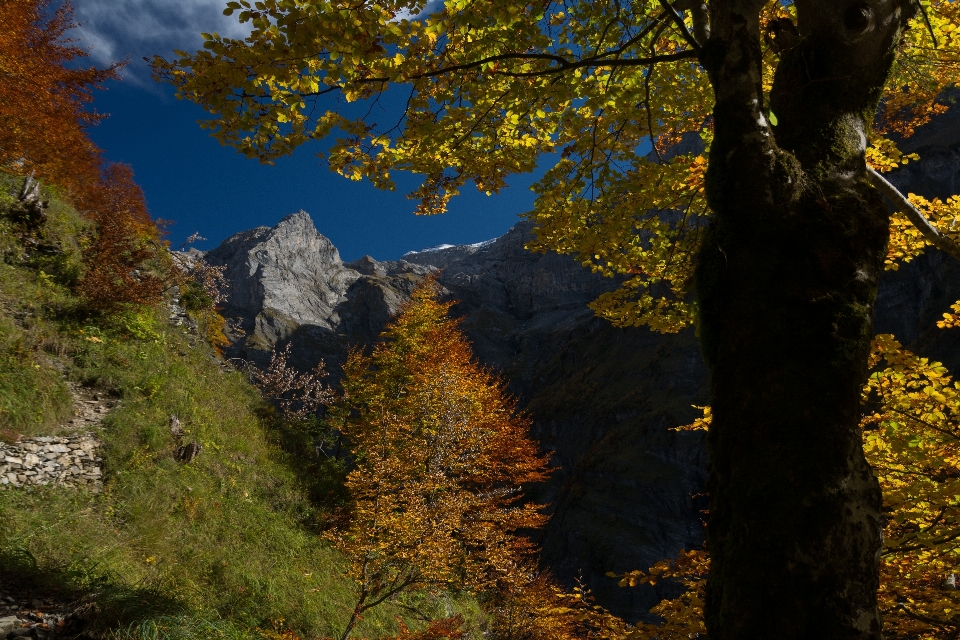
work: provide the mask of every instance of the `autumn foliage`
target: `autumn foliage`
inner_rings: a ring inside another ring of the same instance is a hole
[[[595,302],[595,311],[619,325],[646,325],[663,332],[677,331],[695,322],[690,295],[694,257],[712,213],[706,203],[705,172],[713,137],[709,80],[683,42],[683,29],[696,29],[691,16],[680,16],[680,35],[665,22],[658,2],[622,22],[611,20],[602,3],[480,4],[452,0],[423,21],[398,18],[420,3],[356,6],[344,22],[308,4],[242,2],[227,3],[254,27],[246,43],[208,35],[206,50],[173,62],[155,61],[157,72],[219,117],[217,136],[266,162],[338,129],[346,134],[327,154],[333,169],[353,179],[368,177],[379,187],[394,188],[391,171],[410,168],[427,178],[413,195],[426,213],[443,211],[449,198],[471,180],[481,191],[498,191],[511,173],[533,170],[538,154],[557,153],[560,159],[536,186],[537,247],[575,255],[597,273],[621,276],[622,287]],[[543,524],[539,511],[520,502],[519,485],[543,477],[545,466],[498,380],[472,363],[469,347],[430,285],[425,285],[370,355],[355,353],[346,364],[345,399],[330,412],[335,425],[353,444],[355,466],[346,481],[354,506],[349,523],[329,536],[350,557],[359,595],[345,638],[364,611],[410,588],[457,587],[484,594],[500,638],[629,637],[690,638],[702,633],[702,592],[709,558],[700,550],[620,578],[627,584],[673,578],[689,586],[687,594],[656,606],[664,625],[630,629],[577,594],[558,594],[554,584],[530,567],[531,545],[517,532]],[[874,371],[864,390],[864,449],[883,486],[886,520],[880,600],[888,636],[944,639],[960,635],[960,598],[950,578],[960,551],[960,389],[943,367],[910,353],[889,336],[877,336],[871,360]],[[147,301],[159,293],[148,265],[156,236],[128,169],[108,168],[101,188],[95,150],[82,132],[97,117],[82,111],[91,88],[111,76],[113,70],[69,69],[63,64],[84,54],[61,39],[69,23],[69,4],[46,19],[44,0],[7,1],[0,19],[0,164],[36,172],[77,192],[77,201],[99,225],[100,236],[87,253],[89,269],[81,287],[94,305]],[[960,78],[960,5],[952,0],[931,0],[907,31],[869,139],[866,162],[883,172],[918,158],[900,151],[896,143],[945,108],[941,92]],[[391,82],[414,85],[403,129],[383,131],[316,106],[318,96],[338,91],[346,101],[373,97]],[[785,43],[776,31],[797,17],[792,3],[769,3],[763,11],[762,91],[769,93]],[[892,215],[888,268],[919,254],[929,243],[905,216]],[[626,53],[662,56],[657,65],[634,65],[631,73],[599,64],[555,66],[568,46],[608,58]],[[910,199],[944,234],[959,239],[960,200]],[[669,147],[695,132],[703,145],[669,157]],[[505,41],[518,46],[509,63],[502,55]],[[449,61],[490,59],[460,68]],[[637,151],[649,140],[654,151],[646,158]],[[960,324],[951,314],[943,326]],[[290,66],[292,56],[309,62]]]
[[[431,622],[426,629],[419,631],[411,631],[403,621],[398,621],[401,628],[400,633],[394,640],[458,640],[466,637],[466,633],[464,629],[464,620],[462,616],[459,615]]]
[[[124,303],[145,304],[159,300],[165,281],[163,273],[170,265],[160,263],[160,240],[157,226],[148,214],[143,193],[133,180],[133,172],[128,165],[114,164],[105,169],[99,185],[82,199],[87,215],[97,224],[97,236],[84,253],[87,269],[79,285],[82,294],[93,307],[106,308]]]
[[[350,442],[356,463],[345,482],[353,503],[349,524],[328,534],[336,547],[351,558],[351,575],[357,583],[357,605],[342,638],[347,638],[362,612],[410,588],[455,588],[478,592],[496,590],[501,584],[519,581],[517,574],[525,571],[532,546],[519,532],[541,526],[545,520],[537,505],[523,502],[521,485],[546,478],[546,462],[527,433],[530,421],[517,413],[500,380],[474,362],[469,344],[447,312],[450,304],[438,301],[437,285],[429,278],[415,290],[411,301],[390,325],[370,356],[355,350],[344,365],[343,400],[331,409],[332,422]]]
[[[616,324],[673,332],[694,323],[690,296],[694,256],[712,213],[706,201],[705,171],[713,138],[714,95],[706,72],[687,38],[695,28],[690,8],[679,9],[683,28],[673,28],[660,2],[634,2],[624,14],[619,3],[573,2],[482,3],[452,0],[418,20],[406,19],[426,6],[415,0],[358,6],[343,2],[259,3],[228,1],[226,11],[248,26],[251,35],[243,40],[205,34],[204,50],[172,60],[154,59],[156,74],[213,115],[207,125],[220,141],[267,163],[306,143],[342,132],[325,155],[332,169],[353,180],[367,178],[378,188],[395,189],[394,173],[404,169],[424,177],[422,186],[410,193],[421,213],[439,213],[471,181],[479,191],[495,192],[505,187],[507,175],[533,171],[539,156],[555,153],[556,160],[534,187],[539,199],[529,217],[537,222],[535,248],[572,254],[587,267],[604,274],[621,276],[621,288],[600,297],[592,308]],[[911,22],[885,85],[878,116],[868,136],[867,161],[878,171],[914,159],[898,150],[898,142],[947,106],[941,93],[960,78],[960,9],[954,0],[930,0]],[[768,2],[760,13],[763,94],[769,96],[782,53],[791,47],[788,31],[796,32],[797,8],[793,2]],[[357,119],[340,107],[346,102],[375,99],[395,84],[410,94],[400,126],[390,128]],[[288,65],[294,57],[309,63]]]
[[[65,1],[54,9],[52,0],[4,0],[0,14],[0,122],[0,166],[17,168],[20,173],[35,172],[37,176],[74,194],[91,189],[99,182],[99,151],[87,136],[85,128],[104,116],[86,111],[86,106],[92,99],[91,90],[100,86],[105,80],[116,78],[117,64],[105,69],[76,66],[76,61],[85,57],[87,53],[63,36],[73,25],[71,3]]]
[[[132,170],[126,165],[104,165],[100,151],[89,138],[86,130],[105,116],[88,110],[94,89],[102,88],[104,81],[117,78],[118,63],[104,69],[78,66],[77,62],[88,54],[65,35],[73,26],[71,1],[35,0],[5,0],[0,11],[0,153],[0,169],[19,175],[32,175],[48,185],[57,185],[64,197],[96,225],[95,236],[84,250],[85,272],[79,283],[80,293],[93,308],[104,309],[126,303],[140,304],[158,302],[171,268],[160,241],[160,231],[148,215],[142,190],[134,183]]]

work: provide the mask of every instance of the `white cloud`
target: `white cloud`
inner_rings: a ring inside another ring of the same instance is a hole
[[[228,0],[75,0],[75,17],[80,27],[68,35],[80,40],[79,44],[89,52],[93,61],[101,66],[126,59],[130,61],[121,73],[126,80],[142,84],[149,84],[149,70],[141,58],[157,55],[171,57],[175,49],[191,52],[202,46],[201,32],[214,33],[231,38],[244,38],[249,32],[251,25],[239,23],[236,16],[224,16],[222,12]],[[423,10],[414,15],[403,11],[397,18],[422,19],[444,6],[442,0],[428,0]]]
[[[69,35],[80,40],[79,44],[89,52],[93,61],[102,65],[126,59],[131,60],[122,73],[127,80],[146,81],[149,73],[141,58],[156,55],[171,56],[174,49],[192,51],[202,46],[201,32],[216,32],[225,37],[243,38],[249,31],[248,25],[241,25],[234,16],[221,15],[227,0],[76,0],[75,5],[75,19],[81,26]]]
[[[415,13],[409,9],[401,9],[396,15],[395,20],[399,21],[403,19],[414,20],[426,19],[429,16],[443,7],[443,0],[427,0],[427,3],[421,11]]]

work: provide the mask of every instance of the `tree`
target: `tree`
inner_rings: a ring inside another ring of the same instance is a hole
[[[81,293],[92,306],[101,308],[124,303],[139,304],[158,301],[163,289],[161,274],[150,271],[148,263],[165,269],[159,230],[147,212],[143,193],[133,180],[132,170],[126,165],[103,165],[100,151],[87,135],[87,129],[105,116],[86,110],[94,89],[102,88],[104,82],[117,78],[118,62],[104,69],[78,66],[77,62],[89,54],[64,35],[73,27],[71,1],[33,0],[4,0],[0,5],[0,147],[0,170],[27,176],[21,200],[32,199],[34,211],[25,217],[28,230],[36,231],[43,221],[37,178],[58,187],[67,199],[97,225],[97,235],[84,250],[85,272],[79,284]]]
[[[63,36],[73,26],[70,2],[54,3],[49,0],[4,0],[0,6],[0,121],[0,166],[25,174],[32,173],[73,193],[95,186],[99,180],[99,151],[86,135],[86,127],[99,121],[104,116],[86,111],[85,107],[92,99],[91,90],[99,87],[107,80],[116,78],[117,63],[105,69],[77,67],[76,61],[86,56],[86,52]]]
[[[532,548],[519,531],[538,528],[545,520],[536,504],[522,503],[521,485],[546,478],[546,462],[528,436],[529,421],[517,414],[500,381],[473,362],[470,346],[447,312],[450,304],[437,301],[438,286],[429,278],[414,290],[412,299],[391,324],[369,356],[353,351],[344,366],[343,400],[330,408],[331,423],[349,441],[356,464],[345,480],[352,504],[348,524],[329,535],[335,546],[351,558],[351,576],[358,585],[357,602],[340,640],[346,640],[364,612],[409,589],[448,587],[487,592],[506,582],[517,582]]]
[[[900,235],[905,217],[932,242],[959,255],[947,235],[876,173],[907,160],[893,141],[945,106],[936,97],[960,75],[956,41],[960,7],[950,0],[861,0],[766,3],[760,0],[580,1],[447,0],[442,9],[412,20],[427,4],[420,0],[354,4],[336,0],[228,2],[226,8],[253,28],[244,42],[206,34],[205,50],[170,61],[155,59],[156,74],[213,113],[214,136],[267,163],[308,140],[342,132],[327,154],[331,168],[352,179],[368,178],[379,187],[393,189],[392,171],[409,170],[426,176],[414,194],[420,213],[436,213],[470,180],[482,191],[498,191],[512,172],[531,171],[545,152],[560,156],[537,186],[538,247],[572,253],[599,273],[626,275],[622,288],[594,303],[597,311],[618,323],[672,332],[695,323],[712,376],[712,405],[709,543],[711,566],[705,605],[706,627],[714,640],[764,637],[774,630],[782,638],[880,638],[878,599],[881,490],[864,457],[859,431],[860,391],[866,378],[874,300],[891,228]],[[380,126],[339,101],[378,100],[393,86],[407,97],[402,114]],[[901,210],[892,219],[884,195]]]
[[[169,260],[160,244],[160,232],[148,213],[143,192],[134,181],[132,169],[128,165],[112,164],[105,168],[98,184],[78,198],[86,210],[85,215],[97,224],[97,234],[90,245],[84,249],[85,272],[79,284],[79,291],[92,307],[104,309],[124,304],[149,304],[158,302],[165,288],[166,274],[170,269]]]
[[[862,390],[864,411],[861,422],[867,460],[877,474],[883,496],[883,548],[880,555],[880,600],[886,638],[950,640],[960,634],[960,594],[956,587],[955,569],[960,558],[960,466],[960,386],[940,363],[921,358],[902,347],[891,335],[879,335],[874,339],[869,361],[872,372]],[[635,571],[619,576],[621,587],[656,582],[664,578],[678,579],[688,590],[678,598],[660,603],[651,611],[665,619],[664,625],[640,625],[635,637],[653,637],[668,640],[688,639],[703,633],[703,607],[705,580],[710,562],[709,554],[701,549],[682,553],[677,560],[660,562],[647,572]],[[960,302],[938,323],[941,328],[960,327]],[[681,429],[708,429],[713,419],[707,406],[704,417]]]
[[[315,415],[320,408],[330,404],[334,398],[334,393],[325,382],[327,375],[324,361],[320,360],[311,372],[300,372],[290,364],[291,350],[291,343],[287,343],[283,351],[273,350],[269,364],[265,369],[261,369],[250,363],[246,364],[251,383],[258,388],[264,398],[275,406],[283,420],[292,421],[304,421]]]

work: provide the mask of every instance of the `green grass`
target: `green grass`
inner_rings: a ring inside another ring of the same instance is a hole
[[[10,439],[17,434],[36,435],[65,420],[72,413],[72,401],[60,370],[64,353],[57,329],[43,318],[48,308],[63,305],[67,296],[65,287],[73,283],[80,274],[80,242],[90,228],[74,211],[57,199],[53,193],[46,191],[44,195],[51,200],[47,223],[37,234],[27,238],[37,249],[28,253],[17,226],[0,214],[0,438]],[[5,211],[13,202],[12,192],[16,192],[19,182],[6,174],[0,174],[0,212]]]
[[[23,548],[49,567],[68,569],[81,560],[95,563],[106,574],[121,576],[128,585],[149,585],[191,610],[212,610],[251,626],[274,617],[284,617],[309,634],[332,633],[349,607],[351,587],[341,579],[342,561],[305,526],[315,516],[292,463],[296,461],[277,447],[257,415],[261,401],[239,373],[222,373],[206,348],[191,346],[185,336],[163,326],[159,318],[142,317],[107,328],[88,322],[63,323],[72,344],[71,377],[119,396],[119,405],[104,423],[106,487],[103,496],[93,497],[55,489],[39,491],[7,491],[0,495],[0,516],[7,524],[0,543],[9,548]],[[170,414],[179,417],[190,439],[202,443],[203,451],[193,462],[185,466],[173,460],[175,444],[167,426]],[[132,323],[148,337],[139,339],[126,330]]]
[[[51,487],[0,491],[0,570],[23,582],[55,587],[95,603],[95,623],[118,639],[253,638],[279,620],[304,637],[326,637],[343,628],[353,604],[353,584],[343,577],[346,560],[319,537],[318,527],[328,515],[327,509],[341,497],[339,465],[313,460],[306,453],[305,436],[277,421],[242,374],[225,370],[211,348],[181,328],[168,325],[164,308],[132,309],[107,316],[89,314],[69,290],[77,275],[77,252],[87,228],[77,214],[55,199],[41,241],[60,248],[41,257],[12,241],[0,247],[0,423],[6,436],[50,434],[70,413],[72,404],[63,376],[113,395],[119,403],[103,422],[105,484],[102,495]],[[354,637],[380,638],[394,631],[399,608],[389,604],[366,617]],[[187,434],[204,448],[194,461],[185,465],[173,460],[176,444],[168,428],[170,415],[178,416]],[[420,594],[407,601],[429,611],[451,610],[447,601]],[[15,237],[8,222],[0,218],[0,237]],[[453,609],[470,611],[468,600]]]

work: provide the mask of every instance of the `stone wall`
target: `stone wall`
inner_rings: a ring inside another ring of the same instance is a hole
[[[40,437],[23,439],[16,444],[0,444],[0,487],[20,487],[32,485],[60,485],[70,487],[83,487],[97,491],[102,490],[102,460],[99,456],[100,440],[88,433],[61,437]]]

